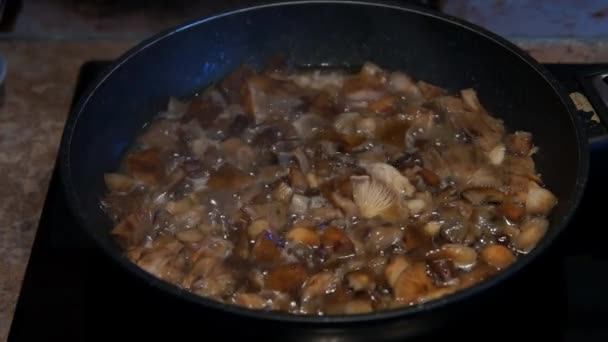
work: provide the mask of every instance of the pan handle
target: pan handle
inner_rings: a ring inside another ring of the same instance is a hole
[[[598,144],[603,144],[608,142],[608,70],[598,70],[588,74],[579,75],[579,81],[581,84],[585,95],[578,93],[574,93],[570,95],[578,109],[582,112],[582,116],[592,149]]]

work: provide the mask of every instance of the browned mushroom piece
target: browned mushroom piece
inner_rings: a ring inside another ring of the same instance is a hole
[[[156,185],[162,181],[165,176],[165,168],[161,159],[160,154],[158,149],[149,149],[132,153],[127,156],[127,166],[130,174],[136,179],[151,185]]]
[[[252,248],[251,256],[252,256],[254,261],[264,263],[269,263],[278,262],[281,258],[281,252],[278,246],[276,241],[277,237],[268,231],[264,231],[263,233],[259,234]]]
[[[328,293],[332,291],[335,284],[335,275],[328,271],[323,271],[313,275],[307,279],[303,285],[302,290],[302,300],[307,301],[314,297],[321,296]]]
[[[490,244],[482,249],[480,253],[480,258],[485,262],[490,265],[495,267],[500,270],[505,268],[511,265],[516,260],[515,256],[511,250],[504,246],[494,244]]]
[[[432,280],[428,277],[424,263],[418,262],[402,271],[398,277],[393,287],[393,292],[394,298],[398,301],[409,303],[415,303],[424,295],[435,288]]]
[[[367,269],[359,269],[346,274],[345,278],[348,288],[354,291],[373,291],[376,286],[374,273]]]
[[[354,253],[354,246],[352,242],[344,232],[343,230],[334,226],[330,226],[323,230],[321,237],[321,246],[327,250],[333,253],[340,255],[349,255]]]
[[[291,294],[296,294],[300,289],[307,277],[307,272],[305,267],[300,264],[288,264],[284,265],[281,265],[271,270],[265,278],[265,288]]]
[[[211,189],[236,190],[242,189],[249,185],[253,184],[255,178],[229,163],[224,163],[219,169],[211,173],[207,184]]]
[[[121,245],[126,247],[137,245],[143,241],[149,228],[150,222],[149,214],[143,211],[139,211],[128,216],[112,229],[111,234]]]
[[[532,139],[532,135],[527,132],[516,132],[511,134],[506,137],[506,141],[505,145],[508,152],[517,155],[523,156],[527,156],[530,152],[533,147]]]

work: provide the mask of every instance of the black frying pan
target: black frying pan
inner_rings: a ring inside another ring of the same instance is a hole
[[[81,226],[103,251],[128,272],[173,298],[218,314],[259,328],[269,325],[291,329],[301,328],[298,337],[321,336],[327,333],[353,337],[393,337],[417,334],[434,326],[445,315],[468,310],[475,301],[528,266],[530,262],[542,255],[566,226],[576,209],[584,189],[588,172],[588,141],[578,127],[571,103],[548,72],[514,45],[480,28],[448,16],[421,10],[362,2],[304,1],[256,7],[200,20],[163,33],[140,44],[124,55],[90,88],[77,107],[66,128],[61,147],[61,173],[70,205]],[[164,107],[169,96],[186,96],[222,77],[241,63],[261,65],[278,52],[283,53],[292,65],[310,65],[357,66],[370,59],[385,68],[403,70],[418,78],[454,90],[471,87],[476,89],[482,102],[494,114],[502,118],[508,127],[532,132],[541,152],[537,155],[536,162],[546,184],[560,199],[552,215],[549,232],[535,250],[504,272],[490,280],[466,290],[424,305],[378,313],[352,316],[306,317],[250,310],[218,303],[183,291],[148,274],[127,260],[108,234],[112,225],[99,206],[104,192],[103,173],[117,168],[123,153],[145,123]]]

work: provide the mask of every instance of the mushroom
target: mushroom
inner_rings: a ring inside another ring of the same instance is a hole
[[[104,181],[107,187],[111,192],[126,193],[130,192],[136,184],[135,180],[129,176],[118,173],[104,173]]]
[[[438,187],[440,184],[441,180],[439,176],[437,174],[430,170],[425,168],[421,168],[418,172],[418,174],[424,182],[426,184],[429,186],[434,187]]]
[[[267,301],[258,294],[256,293],[237,293],[233,298],[233,302],[238,305],[251,309],[262,309],[266,307]]]
[[[383,163],[373,163],[365,166],[366,172],[374,179],[383,183],[397,193],[402,194],[409,197],[413,195],[415,188],[406,177],[403,176],[399,171],[389,164]]]
[[[289,212],[293,214],[296,214],[301,215],[306,214],[309,208],[310,200],[310,198],[299,194],[294,194],[292,197],[291,202],[289,208]]]
[[[335,277],[333,273],[328,271],[323,271],[313,275],[307,279],[304,283],[302,287],[302,301],[307,301],[315,297],[321,296],[332,291],[335,286]]]
[[[506,141],[506,150],[510,153],[515,155],[524,156],[528,156],[533,148],[532,137],[531,133],[526,132],[518,131],[514,133],[507,136]]]
[[[227,161],[231,163],[237,167],[241,170],[249,170],[256,161],[256,154],[252,147],[246,144],[239,138],[235,137],[227,139],[220,144],[220,148]]]
[[[405,256],[397,255],[392,258],[386,266],[384,273],[386,279],[388,284],[392,287],[394,287],[398,278],[403,271],[411,266],[411,262]]]
[[[267,273],[265,280],[264,287],[267,289],[293,294],[297,292],[307,278],[307,272],[305,266],[295,263],[297,264],[287,264],[278,266]]]
[[[375,282],[375,276],[370,270],[364,269],[360,269],[358,270],[352,271],[346,274],[345,278],[347,286],[354,291],[373,291],[376,285]]]
[[[449,259],[453,262],[456,267],[467,270],[472,268],[475,264],[477,260],[477,252],[472,248],[461,244],[457,244],[449,243],[441,246],[438,250],[434,250],[427,253],[427,258],[432,260],[441,259]]]
[[[284,182],[279,182],[281,183],[277,184],[272,192],[272,198],[283,203],[290,203],[293,195],[294,193],[293,189],[286,183]]]
[[[314,208],[309,210],[309,215],[313,220],[316,225],[321,225],[337,219],[343,218],[343,214],[339,209],[333,208],[324,207],[322,208]]]
[[[258,235],[265,231],[271,231],[271,228],[269,222],[263,219],[258,219],[251,222],[251,223],[247,228],[247,232],[250,239],[254,240],[256,239]]]
[[[344,306],[344,314],[359,314],[371,312],[373,311],[372,302],[368,299],[350,299]]]
[[[323,232],[321,235],[321,244],[324,249],[328,250],[341,256],[350,255],[354,253],[354,247],[353,243],[345,233],[341,229],[334,226],[329,226],[323,230]]]
[[[428,277],[424,263],[417,262],[402,271],[393,286],[393,292],[395,300],[407,303],[413,303],[419,300],[419,298],[435,288],[430,278]]]
[[[286,240],[298,243],[303,244],[310,247],[318,247],[321,243],[319,235],[313,230],[308,228],[302,227],[296,227],[291,230],[287,232],[285,236]]]
[[[401,72],[394,72],[390,74],[388,81],[388,86],[391,91],[399,93],[405,95],[406,99],[411,101],[413,100],[417,100],[422,98],[422,92],[415,83],[410,76]]]
[[[198,242],[204,239],[204,235],[200,230],[196,229],[187,229],[176,233],[176,238],[181,241],[184,242],[189,243]]]
[[[145,237],[151,223],[148,215],[145,212],[139,211],[129,215],[114,227],[111,232],[111,234],[123,247],[139,245]]]
[[[160,183],[165,176],[165,172],[163,164],[161,160],[159,150],[157,149],[149,149],[132,153],[127,156],[127,168],[130,174],[136,179],[150,185],[156,185]]]
[[[557,197],[548,190],[539,186],[539,185],[534,182],[530,182],[527,196],[525,206],[527,213],[534,215],[547,215],[551,210],[558,202]]]
[[[375,253],[383,251],[390,247],[399,243],[402,239],[403,235],[403,231],[399,227],[395,226],[379,226],[375,227],[370,231],[365,240],[365,245],[368,252]]]
[[[255,242],[253,246],[251,255],[256,262],[271,263],[279,261],[281,257],[281,252],[277,245],[277,236],[268,231],[264,231],[264,232],[258,235]]]
[[[480,253],[480,259],[486,263],[500,270],[506,268],[516,261],[516,259],[513,253],[506,247],[501,245],[493,244],[489,244],[482,249]]]
[[[377,216],[392,222],[406,219],[409,215],[407,207],[403,207],[398,198],[396,193],[382,183],[378,181],[371,179],[367,176],[352,176],[351,179],[353,183],[353,199],[359,210],[359,213],[365,218],[373,218]]]
[[[537,245],[547,232],[549,224],[548,220],[539,217],[537,218],[533,218],[523,222],[520,227],[520,233],[511,239],[512,247],[521,253],[529,253]]]
[[[229,163],[224,163],[219,169],[212,171],[207,182],[207,184],[210,189],[223,190],[240,190],[254,183],[256,178],[246,173]]]
[[[433,279],[436,285],[441,286],[453,286],[458,284],[459,280],[456,276],[456,270],[453,261],[449,259],[438,259],[436,260],[431,260],[427,262],[427,267],[429,273]]]
[[[501,165],[505,157],[505,153],[506,149],[505,145],[501,144],[500,144],[495,147],[489,152],[488,153],[488,157],[492,165]]]

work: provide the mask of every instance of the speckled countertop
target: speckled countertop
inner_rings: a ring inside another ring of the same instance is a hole
[[[6,339],[43,204],[47,188],[79,68],[83,62],[92,59],[110,59],[117,56],[137,42],[132,40],[106,41],[0,40],[0,53],[8,62],[8,73],[0,103],[0,200],[0,341]],[[608,42],[592,42],[543,40],[539,41],[516,41],[541,62],[608,62]]]

